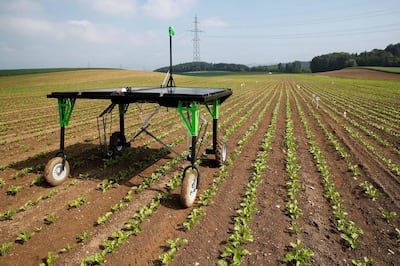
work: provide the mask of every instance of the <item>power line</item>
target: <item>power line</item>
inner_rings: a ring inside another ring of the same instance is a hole
[[[391,32],[400,32],[400,26],[397,24],[387,24],[385,25],[381,25],[366,27],[347,29],[328,31],[305,32],[301,32],[280,34],[260,34],[238,35],[206,35],[206,38],[229,39],[266,39],[264,38],[273,39],[297,39],[318,37],[319,38],[327,38],[331,37],[344,36],[355,35],[376,33]]]

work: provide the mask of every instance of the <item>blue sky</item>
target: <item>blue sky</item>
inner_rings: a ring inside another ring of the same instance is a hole
[[[367,1],[363,0],[330,1],[305,0],[300,2],[287,0],[273,1],[259,0],[83,0],[0,0],[0,69],[56,67],[104,67],[149,70],[169,65],[169,46],[168,27],[173,24],[176,34],[173,39],[173,64],[191,62],[193,58],[193,38],[194,16],[198,16],[200,35],[200,61],[260,65],[298,60],[307,61],[318,55],[340,51],[352,53],[358,53],[376,48],[383,49],[389,44],[400,43],[400,0]]]

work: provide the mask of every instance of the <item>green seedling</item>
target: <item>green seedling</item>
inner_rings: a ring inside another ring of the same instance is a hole
[[[355,259],[352,260],[352,264],[356,266],[365,266],[372,265],[373,260],[367,257],[363,257],[363,261],[362,261]]]
[[[8,210],[5,212],[0,214],[0,218],[1,217],[5,220],[12,220],[13,216],[17,215],[16,214],[16,211],[14,210]]]
[[[39,264],[39,266],[50,266],[54,264],[58,257],[58,256],[53,253],[50,251],[49,250],[46,260],[45,258],[45,262]]]
[[[10,185],[7,191],[7,194],[10,195],[14,196],[23,189],[23,186],[18,186]]]
[[[371,184],[367,181],[361,182],[359,186],[363,189],[364,193],[365,193],[371,197],[374,202],[380,195],[379,191]]]
[[[39,175],[37,176],[32,180],[31,185],[32,186],[37,185],[35,186],[39,186],[43,184],[44,184],[45,180],[43,175]]]
[[[169,244],[168,251],[160,255],[159,258],[161,262],[163,265],[167,265],[171,263],[175,257],[178,249],[185,244],[189,243],[188,242],[186,239],[178,238],[174,240],[171,239],[167,240],[168,246]]]
[[[77,242],[80,243],[81,243],[88,239],[92,234],[92,232],[88,231],[84,231],[83,233],[79,234],[76,238]]]
[[[26,230],[24,230],[17,236],[16,241],[17,242],[18,242],[22,244],[24,243],[33,237],[35,233],[34,232],[30,232]]]
[[[391,220],[393,220],[397,217],[397,213],[393,211],[387,211],[383,209],[381,209],[381,214],[384,219],[388,222]]]
[[[88,257],[83,260],[80,265],[82,266],[93,265],[103,265],[105,264],[105,260],[103,255],[100,253],[95,253],[95,254]]]
[[[60,216],[58,216],[54,214],[48,214],[44,219],[45,224],[49,224],[48,225],[53,223],[57,221],[59,217]]]
[[[84,204],[86,201],[87,203],[87,196],[83,195],[82,196],[70,202],[68,206],[70,207],[68,208],[77,208]]]
[[[14,243],[12,242],[5,242],[7,243],[3,243],[0,248],[0,256],[2,256],[6,254],[8,250],[12,247]]]
[[[312,263],[312,257],[314,256],[314,252],[312,250],[308,249],[304,249],[302,246],[302,241],[298,239],[296,243],[291,242],[290,245],[291,249],[284,255],[283,260],[284,262],[291,263],[295,263],[296,265],[303,265],[301,264],[307,265],[311,265]]]

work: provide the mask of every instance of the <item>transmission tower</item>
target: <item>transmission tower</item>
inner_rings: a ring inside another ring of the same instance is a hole
[[[195,29],[191,30],[194,34],[193,41],[193,62],[199,62],[200,60],[200,42],[199,33],[203,31],[199,30],[199,23],[197,17],[197,15],[195,15],[195,19],[193,23],[194,24],[194,28]]]

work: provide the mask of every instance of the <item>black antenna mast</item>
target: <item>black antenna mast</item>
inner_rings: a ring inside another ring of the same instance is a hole
[[[169,29],[170,47],[170,62],[169,75],[169,79],[167,85],[167,87],[175,87],[175,83],[173,78],[172,65],[172,38],[175,34],[175,31],[173,26],[170,26]]]

